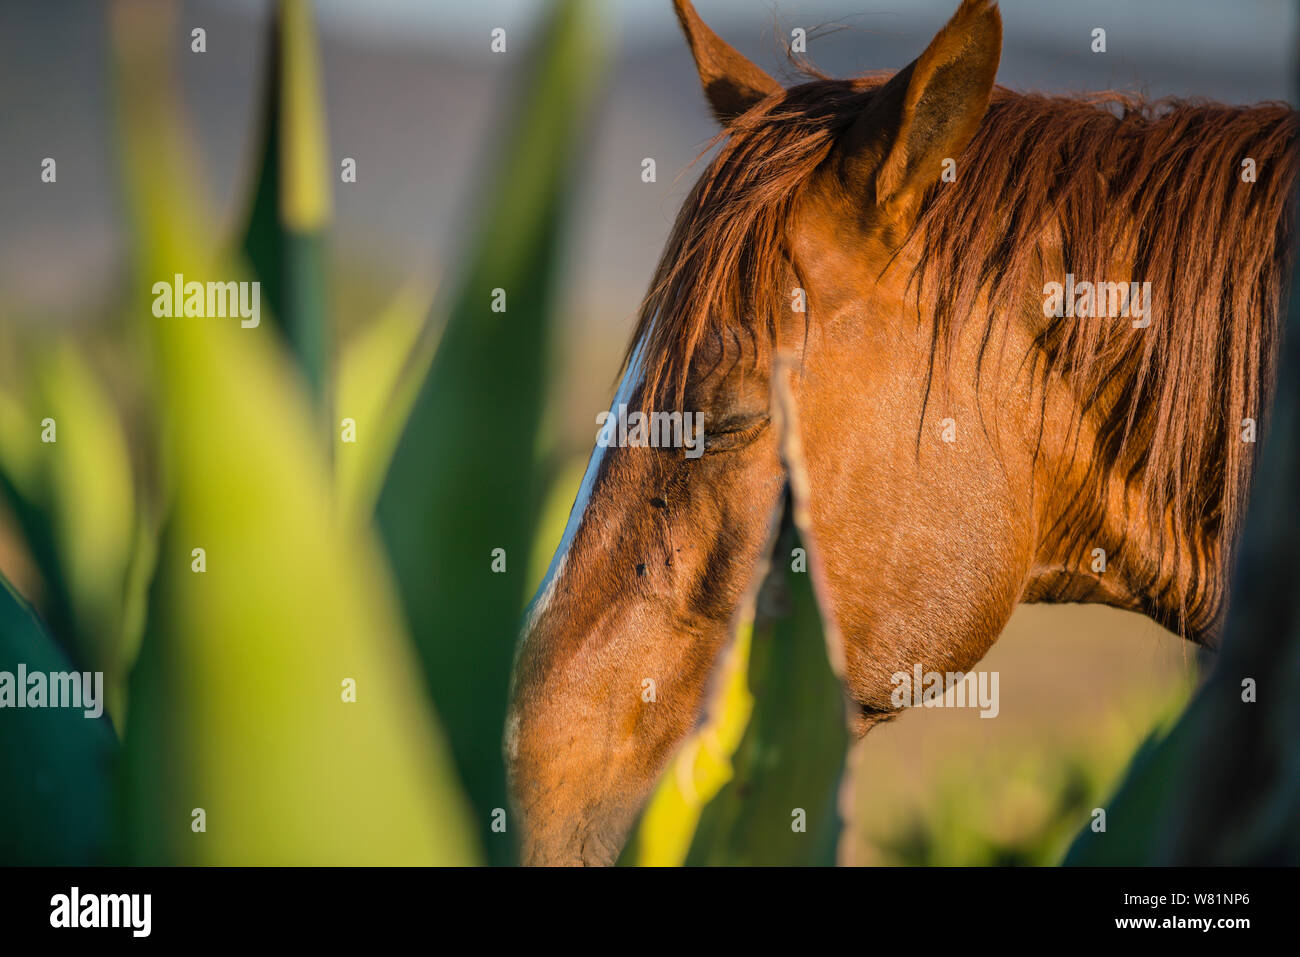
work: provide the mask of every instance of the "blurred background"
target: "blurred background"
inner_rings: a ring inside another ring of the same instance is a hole
[[[842,859],[856,863],[1056,863],[1090,811],[1111,793],[1140,743],[1184,706],[1199,674],[1194,650],[1143,618],[1097,607],[1022,607],[981,668],[1001,673],[1001,714],[985,721],[973,709],[919,711],[874,731],[860,747],[853,827],[841,839]],[[322,249],[336,340],[351,341],[405,296],[427,306],[465,266],[465,229],[506,147],[502,129],[516,109],[528,49],[550,5],[539,0],[368,0],[322,0],[314,5],[333,218]],[[537,441],[551,477],[523,592],[541,576],[591,447],[596,412],[606,409],[634,315],[676,214],[699,168],[691,167],[716,131],[668,0],[606,0],[592,5],[603,67],[572,179],[556,270],[554,328]],[[130,219],[123,194],[112,90],[111,5],[100,1],[6,2],[0,11],[0,372],[19,374],[13,343],[52,338],[98,344],[109,389],[132,437],[131,412],[148,399],[132,390],[133,365],[112,359],[123,343],[113,323],[133,291]],[[1291,97],[1296,7],[1285,0],[1002,0],[1005,35],[999,82],[1014,89],[1066,93],[1110,88],[1247,103]],[[208,204],[210,231],[237,235],[261,158],[259,124],[273,4],[256,0],[184,0],[165,20],[178,51],[175,94],[192,136],[189,173]],[[901,67],[915,57],[954,9],[950,0],[698,0],[699,12],[723,37],[777,77],[790,77],[782,46],[795,26],[808,30],[808,58],[833,76]],[[48,585],[14,510],[0,507],[0,572],[39,607]],[[44,156],[58,156],[58,189],[46,189],[34,173]],[[341,157],[356,158],[356,183],[338,182]],[[207,53],[189,55],[190,30],[205,28]],[[490,52],[490,32],[507,29],[508,54]],[[657,161],[657,183],[642,182],[642,159]],[[1095,27],[1106,29],[1106,53],[1090,51]]]

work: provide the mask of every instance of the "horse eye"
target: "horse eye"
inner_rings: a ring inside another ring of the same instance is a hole
[[[765,410],[756,412],[734,413],[723,416],[711,431],[721,434],[734,434],[747,432],[766,425],[770,420],[769,414]]]
[[[706,452],[716,452],[731,451],[745,447],[757,439],[770,424],[770,416],[766,412],[748,415],[729,417],[711,430],[706,424],[704,438]]]

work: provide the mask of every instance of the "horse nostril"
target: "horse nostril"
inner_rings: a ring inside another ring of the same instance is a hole
[[[636,566],[636,573],[640,578],[646,574],[646,565],[643,563],[641,563]]]

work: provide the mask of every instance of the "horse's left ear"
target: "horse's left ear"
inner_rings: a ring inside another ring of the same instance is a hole
[[[724,126],[768,96],[781,91],[782,87],[764,71],[720,38],[699,16],[690,0],[674,0],[675,10],[690,47],[707,98],[715,116]]]
[[[970,142],[987,110],[1001,53],[1002,24],[995,0],[964,0],[958,10],[918,59],[898,73],[882,88],[873,107],[857,120],[845,143],[850,152],[878,139],[882,124],[893,131],[893,140],[887,143],[884,160],[875,170],[875,202],[888,213],[904,217],[915,209],[924,190],[940,176],[945,159],[955,159]]]

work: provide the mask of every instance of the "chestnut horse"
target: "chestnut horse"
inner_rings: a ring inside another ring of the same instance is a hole
[[[682,208],[642,310],[615,405],[702,413],[706,453],[696,458],[672,448],[597,448],[547,578],[530,608],[516,663],[505,750],[528,863],[611,863],[659,774],[699,718],[710,674],[762,550],[785,481],[769,416],[769,377],[778,351],[799,363],[793,386],[810,486],[812,522],[846,656],[846,683],[859,733],[894,714],[892,674],[911,671],[967,672],[988,652],[1018,602],[1096,602],[1138,611],[1194,641],[1212,646],[1225,609],[1227,571],[1271,390],[1290,240],[1297,116],[1283,104],[1245,108],[1175,101],[1147,104],[1113,92],[1081,100],[1023,95],[994,86],[1001,45],[1001,16],[991,0],[966,0],[916,61],[892,76],[837,80],[818,75],[787,90],[713,34],[686,0],[675,2],[711,109],[723,127],[717,152]],[[642,701],[645,678],[657,684],[654,703]]]

